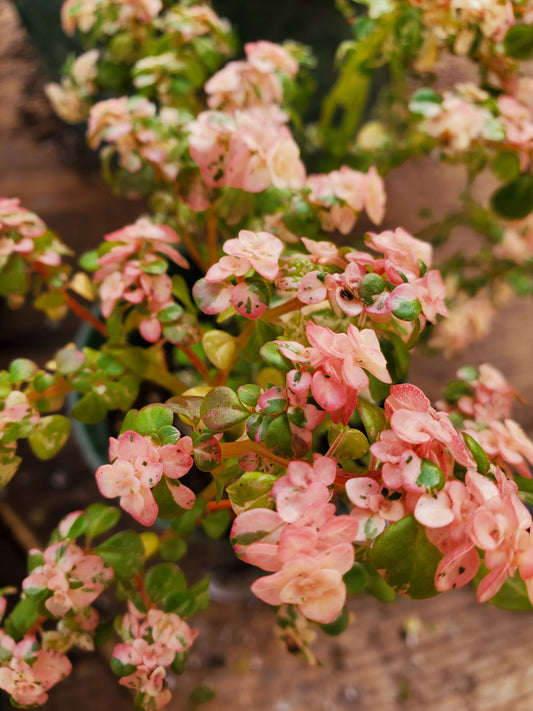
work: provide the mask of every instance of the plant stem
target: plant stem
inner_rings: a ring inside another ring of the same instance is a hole
[[[199,374],[207,384],[211,384],[212,380],[210,376],[207,368],[201,360],[194,351],[188,347],[179,345],[179,349],[185,354]]]
[[[287,301],[275,307],[268,309],[262,314],[261,319],[263,321],[272,323],[276,321],[285,314],[298,309],[301,307],[301,303],[297,297],[293,297]]]
[[[212,211],[208,211],[206,219],[207,240],[208,252],[208,261],[210,266],[216,263],[219,257],[217,233],[218,221],[216,216]]]
[[[88,323],[96,330],[102,334],[106,339],[108,336],[108,332],[106,326],[87,309],[83,306],[73,297],[67,292],[67,288],[65,286],[59,290],[63,293],[67,305],[72,312]],[[46,279],[50,279],[50,270],[37,262],[33,261],[31,263],[32,268]]]
[[[134,578],[137,585],[142,598],[144,604],[147,610],[150,610],[154,605],[145,588],[143,576],[139,573],[137,573]]]
[[[193,259],[202,272],[206,272],[209,266],[203,259],[194,242],[190,234],[185,230],[181,228],[179,233],[187,250],[188,255]]]
[[[340,443],[344,435],[345,430],[341,430],[329,448],[325,455],[327,457],[332,457],[337,447]]]
[[[230,499],[225,499],[218,502],[214,501],[209,501],[206,506],[207,512],[213,512],[218,510],[227,509],[232,510],[232,505]]]
[[[251,337],[256,324],[252,321],[248,321],[241,333],[235,341],[235,347],[234,354],[228,366],[223,370],[219,370],[215,378],[215,385],[217,386],[224,385],[232,369]]]
[[[247,439],[226,443],[221,443],[221,452],[223,458],[237,457],[252,452],[281,466],[287,468],[291,460],[280,457],[269,450],[265,445]]]
[[[84,307],[65,291],[65,296],[66,302],[70,310],[89,324],[105,338],[109,337],[107,327],[88,310]]]

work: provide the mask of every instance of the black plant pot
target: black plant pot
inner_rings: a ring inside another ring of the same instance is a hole
[[[64,0],[11,0],[15,7],[49,78],[55,81],[59,79],[62,65],[69,53],[81,51],[80,45],[73,39],[64,34],[61,28],[60,19],[60,10]]]

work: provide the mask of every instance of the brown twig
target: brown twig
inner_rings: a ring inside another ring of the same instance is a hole
[[[13,509],[10,505],[5,502],[0,502],[0,517],[10,532],[16,542],[27,552],[33,549],[41,549],[42,545],[38,538],[17,513]]]

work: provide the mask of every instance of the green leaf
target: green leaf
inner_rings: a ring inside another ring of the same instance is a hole
[[[160,311],[157,316],[158,320],[163,324],[171,323],[178,320],[182,317],[183,313],[183,309],[178,303],[174,303]]]
[[[98,261],[99,257],[97,250],[92,250],[82,254],[79,259],[79,264],[85,271],[90,272],[97,271],[101,266]]]
[[[524,219],[533,209],[533,175],[527,173],[523,173],[499,188],[492,194],[490,200],[492,208],[498,215],[506,219],[513,220]]]
[[[25,598],[19,601],[11,613],[5,621],[4,626],[6,633],[18,641],[27,633],[38,619],[37,602],[28,598]]]
[[[533,283],[531,277],[520,268],[516,267],[511,269],[507,273],[507,280],[517,295],[522,297],[527,296],[533,291]]]
[[[55,456],[65,443],[70,433],[71,423],[69,419],[61,415],[51,415],[41,418],[29,436],[28,440],[32,450],[36,456],[43,460],[47,460]]]
[[[385,383],[379,380],[373,375],[368,372],[369,386],[370,393],[374,401],[378,402],[382,402],[389,396],[390,392],[390,384]],[[389,373],[391,370],[390,363],[389,365]]]
[[[144,583],[146,591],[153,602],[158,602],[167,598],[170,594],[184,592],[187,587],[185,576],[179,567],[170,562],[165,562],[154,566],[147,572]]]
[[[199,423],[201,416],[200,410],[203,399],[201,396],[187,396],[179,395],[170,398],[165,404],[180,417],[188,420],[195,425]]]
[[[85,358],[82,352],[74,348],[65,347],[57,352],[54,358],[57,370],[61,375],[69,375],[79,370],[84,362]]]
[[[351,595],[357,595],[365,590],[382,602],[391,602],[395,599],[396,594],[392,588],[386,583],[378,572],[368,563],[354,563],[351,569],[343,577],[347,592]]]
[[[180,511],[180,515],[172,520],[171,526],[174,531],[183,535],[186,535],[192,532],[196,528],[196,524],[199,518],[202,514],[205,508],[205,502],[202,498],[197,498],[191,509],[186,511]]]
[[[211,700],[215,697],[215,693],[212,689],[205,685],[200,685],[194,689],[189,696],[189,700],[192,705],[195,706],[205,703]]]
[[[177,614],[181,617],[187,617],[193,614],[197,609],[196,600],[194,594],[190,591],[185,590],[178,592],[172,592],[167,596],[163,605],[163,609],[166,614],[171,612]]]
[[[330,623],[324,624],[319,625],[322,630],[327,634],[331,636],[337,636],[344,632],[347,627],[349,623],[349,613],[347,607],[343,607],[342,611],[335,620]]]
[[[291,457],[294,453],[292,445],[292,441],[289,421],[285,412],[272,420],[268,427],[264,441],[267,447],[273,451],[287,457]]]
[[[248,384],[238,387],[237,394],[241,402],[248,408],[253,409],[257,404],[257,402],[261,393],[261,389],[258,385],[254,384]]]
[[[414,599],[421,599],[438,595],[434,582],[436,571],[442,555],[428,540],[423,527],[416,520],[412,514],[392,524],[378,536],[370,552],[370,561],[385,580],[396,592]]]
[[[131,664],[123,663],[115,657],[111,657],[110,664],[112,670],[114,674],[120,677],[128,676],[133,673],[136,669],[135,665]]]
[[[366,306],[371,306],[374,302],[374,297],[384,291],[386,286],[384,279],[378,275],[373,273],[368,273],[361,279],[360,290],[361,299]]]
[[[504,39],[504,45],[506,53],[515,59],[524,60],[533,58],[533,25],[519,24],[514,24],[508,31]]]
[[[159,553],[162,559],[166,561],[176,561],[183,557],[187,551],[187,542],[180,536],[173,536],[159,542]]]
[[[34,307],[39,310],[46,312],[55,310],[61,307],[65,304],[65,293],[57,289],[52,289],[49,291],[43,293],[34,300]]]
[[[422,309],[420,302],[416,300],[406,300],[400,302],[392,311],[393,315],[397,318],[404,321],[412,321],[418,318]]]
[[[529,599],[525,583],[517,572],[512,579],[507,577],[504,583],[498,592],[487,602],[497,607],[510,610],[532,610],[533,608]],[[481,581],[489,572],[482,561],[480,567],[474,579],[474,585],[476,589]]]
[[[481,445],[469,434],[463,431],[462,435],[466,445],[474,458],[476,462],[479,473],[485,475],[488,473],[490,464],[488,457]]]
[[[0,295],[7,297],[11,295],[24,295],[28,290],[30,284],[26,271],[26,267],[23,259],[18,255],[12,255],[5,266],[0,271]]]
[[[120,509],[109,506],[103,503],[97,502],[89,506],[86,511],[86,515],[88,522],[86,533],[87,538],[92,539],[106,532],[115,526],[121,515]]]
[[[172,671],[178,675],[182,675],[187,668],[188,662],[188,652],[181,652],[176,654],[172,663],[171,666]]]
[[[442,97],[432,89],[425,87],[423,87],[414,92],[409,102],[409,109],[413,112],[427,117],[434,115],[435,111],[442,103]]]
[[[269,474],[258,472],[245,472],[238,480],[229,485],[226,489],[233,507],[239,513],[255,508],[273,508],[273,503],[270,498],[270,492],[278,477]]]
[[[528,478],[516,475],[514,479],[517,484],[520,491],[531,493],[533,494],[533,479]]]
[[[194,438],[193,453],[194,460],[196,467],[202,471],[212,471],[221,463],[221,449],[220,444],[217,438],[210,434],[204,434]]]
[[[168,265],[167,261],[161,258],[148,263],[141,266],[142,271],[148,274],[153,275],[157,275],[165,273],[167,271]]]
[[[179,515],[183,510],[176,502],[169,487],[173,485],[173,481],[163,476],[154,488],[152,488],[152,493],[158,506],[158,518],[165,519],[172,519]],[[178,486],[180,481],[175,481]]]
[[[139,411],[135,409],[133,409],[128,411],[124,417],[120,431],[120,434],[124,434],[124,432],[132,430],[135,431],[135,424],[138,412]]]
[[[136,430],[140,435],[149,435],[156,432],[160,429],[173,424],[173,413],[170,407],[162,404],[154,404],[142,408],[138,413],[135,424]]]
[[[124,531],[116,534],[96,547],[95,552],[111,565],[117,578],[128,581],[140,571],[143,565],[144,549],[141,539],[138,534],[128,531]]]
[[[180,301],[189,313],[196,315],[197,314],[197,310],[191,299],[189,289],[183,276],[177,274],[172,276],[172,292]]]
[[[227,530],[233,518],[229,510],[222,509],[208,514],[201,519],[202,528],[208,537],[214,539],[220,538]]]
[[[357,561],[348,572],[343,576],[343,580],[346,586],[347,594],[354,595],[361,593],[365,589],[367,581],[367,576],[364,568],[362,564]]]
[[[89,519],[86,512],[77,517],[74,521],[64,538],[69,538],[73,539],[77,538],[82,535],[86,532],[89,524]]]
[[[392,345],[392,357],[386,353],[388,368],[388,370],[392,378],[393,382],[399,382],[407,376],[410,364],[410,354],[406,345],[398,335],[390,333],[388,337]]]
[[[218,432],[230,429],[246,419],[249,414],[248,410],[243,406],[236,393],[230,388],[226,386],[213,388],[204,398],[201,407],[201,416],[204,423],[210,430]]]
[[[265,439],[271,420],[269,416],[258,413],[254,413],[248,418],[246,424],[246,431],[249,438],[256,442],[261,442]]]
[[[54,384],[55,378],[53,374],[47,373],[40,373],[33,379],[33,387],[37,393],[42,393]]]
[[[340,425],[334,425],[328,429],[328,443],[331,447],[337,438],[341,435],[331,455],[339,459],[347,459],[356,460],[363,456],[369,449],[369,441],[361,431],[354,429],[348,429]]]
[[[260,350],[260,355],[267,364],[284,372],[287,372],[293,369],[293,364],[280,352],[278,344],[273,342],[268,342],[263,345]]]
[[[498,152],[491,165],[492,172],[499,180],[510,180],[514,178],[519,174],[520,168],[520,161],[518,156],[515,152],[508,150]]]
[[[445,477],[440,467],[430,460],[425,458],[422,458],[421,463],[420,472],[416,480],[417,486],[424,486],[426,493],[432,494],[442,489],[445,482]]]
[[[75,419],[85,424],[95,424],[100,422],[106,417],[108,410],[105,398],[94,392],[86,392],[80,399],[72,409],[72,414]]]
[[[97,360],[97,369],[113,377],[117,377],[121,375],[125,372],[125,367],[121,361],[114,355],[106,353],[102,353]]]
[[[210,582],[209,577],[204,577],[192,586],[191,586],[189,590],[193,594],[195,599],[196,611],[201,611],[207,609],[209,605],[209,588]]]
[[[38,369],[35,363],[30,360],[24,358],[20,358],[11,362],[9,369],[9,378],[11,383],[20,383],[30,379],[37,373]]]
[[[380,433],[386,427],[386,418],[384,410],[376,405],[358,396],[357,410],[365,428],[370,443],[374,443],[377,439]]]
[[[0,489],[6,486],[12,478],[16,472],[22,460],[21,457],[14,455],[10,454],[8,461],[0,461]]]
[[[396,593],[386,582],[381,575],[377,572],[373,566],[366,562],[361,563],[366,577],[366,584],[365,588],[367,592],[382,602],[392,602],[396,597]]]
[[[94,638],[95,646],[100,647],[102,646],[107,642],[112,639],[114,632],[114,620],[110,619],[99,623],[95,631]]]
[[[462,380],[454,380],[447,383],[442,394],[448,403],[455,404],[464,396],[470,396],[473,394],[472,387],[467,383]]]

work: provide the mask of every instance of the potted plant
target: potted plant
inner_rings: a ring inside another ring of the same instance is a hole
[[[178,562],[187,549],[187,537],[200,527],[212,538],[227,535],[239,559],[261,570],[251,592],[276,608],[281,635],[291,651],[312,662],[312,627],[337,635],[348,625],[346,596],[367,589],[380,596],[430,597],[474,581],[478,599],[530,610],[533,590],[530,496],[533,443],[510,415],[515,392],[490,364],[462,368],[436,407],[409,379],[410,354],[416,346],[454,351],[487,325],[505,286],[530,294],[533,181],[529,168],[533,123],[525,61],[531,55],[533,16],[527,4],[383,2],[337,3],[354,36],[338,48],[339,78],[322,99],[318,119],[309,118],[313,60],[309,48],[289,40],[281,46],[265,40],[245,43],[243,59],[230,60],[237,46],[231,26],[205,2],[66,0],[62,8],[63,28],[87,49],[66,63],[62,80],[46,90],[60,117],[72,122],[87,121],[87,143],[101,154],[103,173],[116,193],[145,198],[149,213],[105,236],[99,248],[81,255],[75,271],[66,259],[70,251],[39,217],[11,197],[0,200],[0,293],[12,309],[29,300],[52,320],[73,311],[101,337],[82,349],[67,344],[47,366],[18,357],[0,376],[0,474],[5,486],[18,469],[17,441],[25,438],[38,458],[53,458],[68,438],[72,419],[91,426],[112,415],[109,460],[94,472],[103,499],[117,500],[120,509],[100,501],[61,520],[44,551],[32,550],[19,599],[10,605],[0,636],[0,686],[19,708],[43,704],[51,688],[71,671],[67,653],[75,645],[87,650],[117,634],[110,664],[124,686],[133,690],[136,709],[159,709],[170,701],[167,674],[183,672],[196,634],[188,620],[208,604],[208,580],[188,584]],[[408,157],[423,153],[466,166],[461,209],[413,235],[406,228],[380,229],[387,202],[382,174]],[[479,69],[479,81],[437,92],[431,85],[436,60],[447,52],[466,57]],[[461,251],[434,267],[432,241],[449,236],[457,225],[468,225],[486,239],[474,260]],[[476,199],[477,178],[489,166],[498,182],[486,204]],[[114,622],[98,617],[97,600],[103,594],[117,598]],[[366,120],[377,71],[388,78]],[[142,383],[158,386],[162,402],[146,404]],[[365,233],[355,224],[363,211],[374,227]],[[65,398],[74,391],[79,396],[70,414],[64,410]]]

